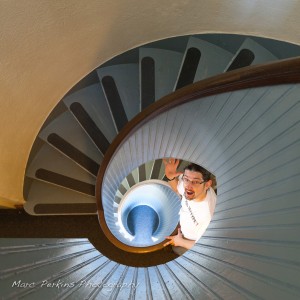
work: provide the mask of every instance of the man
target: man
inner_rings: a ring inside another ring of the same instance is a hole
[[[184,173],[176,171],[180,160],[171,158],[163,160],[165,167],[165,174],[172,189],[181,196],[181,208],[179,213],[180,217],[180,227],[177,235],[166,237],[169,241],[163,246],[172,245],[173,250],[176,254],[181,255],[193,246],[200,237],[202,236],[211,220],[214,210],[216,202],[216,195],[214,191],[211,187],[212,184],[211,175],[207,170],[195,164],[190,164],[184,169]]]

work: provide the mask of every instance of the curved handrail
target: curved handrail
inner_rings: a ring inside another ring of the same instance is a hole
[[[224,73],[215,76],[184,87],[166,96],[152,104],[128,122],[112,142],[105,155],[97,176],[96,189],[96,198],[98,210],[98,216],[101,227],[104,233],[110,241],[119,248],[125,251],[135,253],[145,253],[160,250],[163,246],[164,242],[148,247],[131,247],[119,241],[110,231],[105,220],[103,207],[101,197],[103,179],[107,168],[114,155],[124,142],[144,124],[158,115],[171,109],[179,105],[204,97],[215,95],[227,92],[250,88],[300,82],[300,57],[299,57],[247,67]]]

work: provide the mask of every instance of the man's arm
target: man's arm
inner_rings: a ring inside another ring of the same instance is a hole
[[[176,177],[172,180],[168,180],[168,183],[169,185],[173,190],[174,191],[177,193],[178,193],[177,187],[178,185],[178,177]]]
[[[179,164],[179,160],[172,158],[168,158],[170,159],[163,159],[163,162],[165,166],[165,176],[167,177],[168,181],[168,183],[173,190],[177,193],[178,193],[177,187],[178,183],[178,176],[182,174],[182,172],[177,172],[177,168]]]
[[[184,238],[180,229],[179,227],[178,230],[178,234],[174,236],[169,236],[165,238],[170,240],[164,244],[164,247],[168,245],[177,246],[179,246],[187,249],[191,249],[194,245],[196,241],[187,239]]]

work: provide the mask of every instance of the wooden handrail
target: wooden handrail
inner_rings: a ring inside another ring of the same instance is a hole
[[[177,106],[194,100],[227,92],[250,88],[293,83],[300,83],[300,57],[298,57],[269,63],[247,67],[224,73],[218,75],[187,86],[176,91],[166,96],[152,104],[136,116],[130,121],[126,125],[116,137],[106,152],[97,176],[96,189],[96,197],[98,210],[98,214],[100,225],[104,233],[112,243],[124,251],[136,253],[145,253],[160,250],[163,246],[163,242],[159,244],[149,247],[131,247],[119,241],[110,231],[105,221],[101,193],[104,175],[109,164],[114,155],[127,139],[139,129],[143,125],[155,117]]]

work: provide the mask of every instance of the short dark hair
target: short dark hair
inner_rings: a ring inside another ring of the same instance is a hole
[[[194,172],[198,172],[202,174],[203,180],[206,182],[210,180],[211,180],[211,173],[204,168],[196,164],[192,163],[191,163],[185,167],[184,170],[184,171],[187,170]]]

